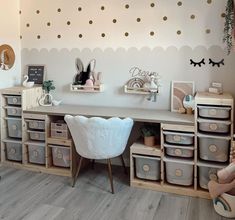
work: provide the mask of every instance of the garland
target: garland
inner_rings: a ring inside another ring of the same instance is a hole
[[[227,2],[226,9],[225,20],[224,29],[224,33],[223,42],[226,43],[227,47],[227,54],[229,55],[231,51],[233,46],[233,42],[234,26],[234,1],[232,0],[228,0]]]

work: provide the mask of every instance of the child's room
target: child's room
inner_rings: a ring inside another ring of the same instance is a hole
[[[1,106],[0,187],[0,218],[7,220],[108,220],[116,219],[134,220],[193,220],[216,220],[235,219],[235,132],[234,128],[235,68],[235,0],[125,0],[92,0],[0,0],[0,102]]]

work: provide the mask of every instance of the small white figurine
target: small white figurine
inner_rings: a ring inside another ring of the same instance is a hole
[[[23,82],[23,86],[29,88],[33,86],[35,84],[33,83],[35,82],[31,81],[28,82],[29,77],[27,76],[29,75],[25,75],[24,78],[25,80]]]
[[[157,99],[156,95],[158,94],[159,90],[159,78],[160,78],[158,74],[152,74],[146,77],[148,81],[149,82],[146,82],[143,86],[144,90],[150,92],[150,94],[148,98],[146,99],[150,101],[151,99],[154,102],[156,102],[156,97]]]

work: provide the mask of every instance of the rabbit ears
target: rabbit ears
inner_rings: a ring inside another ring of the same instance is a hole
[[[93,72],[95,69],[96,64],[96,60],[94,59],[90,60],[90,62],[89,62],[87,67],[85,71],[83,63],[81,60],[82,59],[76,58],[75,65],[76,63],[76,67],[78,71],[78,72],[82,72],[84,71],[89,72]]]

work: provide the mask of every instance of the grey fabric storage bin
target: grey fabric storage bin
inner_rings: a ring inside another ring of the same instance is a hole
[[[7,104],[12,105],[21,105],[21,96],[15,96],[7,95],[5,96],[7,99]]]
[[[165,142],[172,144],[189,145],[193,145],[194,141],[194,134],[192,133],[185,133],[175,132],[167,131],[163,131],[164,136],[165,138]]]
[[[194,156],[194,147],[192,146],[179,146],[164,144],[165,151],[167,155],[171,156],[187,158],[190,158]]]
[[[26,121],[28,124],[29,129],[41,130],[45,130],[45,121],[35,120],[26,120]]]
[[[20,117],[22,115],[22,111],[21,107],[10,106],[6,106],[4,107],[7,111],[7,115],[10,116],[16,116]]]
[[[6,156],[7,160],[9,160],[21,162],[22,160],[22,143],[18,141],[9,140],[5,140],[7,141],[3,141],[5,142],[6,150]]]
[[[230,126],[231,122],[229,121],[208,120],[198,119],[198,127],[200,131],[207,132],[219,133],[224,134],[229,133],[230,129]]]
[[[32,131],[28,130],[27,132],[29,133],[29,136],[31,140],[33,140],[44,141],[45,139],[45,132],[36,131]]]
[[[133,156],[135,159],[135,169],[136,177],[141,178],[139,179],[156,180],[154,181],[160,180],[160,158],[156,157],[145,156],[139,155],[133,155]]]
[[[229,158],[230,140],[225,138],[219,138],[213,137],[213,138],[209,136],[208,137],[204,136],[199,136],[198,141],[199,151],[199,155],[200,159],[207,160],[207,161],[224,162],[228,161]]]
[[[8,135],[9,137],[18,138],[22,138],[22,119],[20,118],[6,118],[7,122],[8,130]]]
[[[30,163],[41,164],[45,164],[45,145],[39,145],[32,143],[28,145],[29,161]]]
[[[215,119],[226,119],[230,118],[230,113],[231,107],[225,107],[209,106],[202,106],[198,105],[198,113],[200,117],[210,118]]]
[[[214,163],[210,163],[198,162],[197,165],[199,168],[199,183],[200,187],[204,189],[208,189],[208,182],[211,180],[217,180],[217,171],[223,168],[224,168],[224,166]]]
[[[194,164],[192,160],[181,159],[171,158],[165,157],[164,160],[165,164],[165,168],[166,178],[167,182],[173,184],[187,186],[189,186],[193,184],[194,176]]]
[[[55,166],[64,167],[70,167],[70,159],[71,161],[70,154],[70,147],[55,145],[48,145],[52,150],[52,159],[53,163]]]

